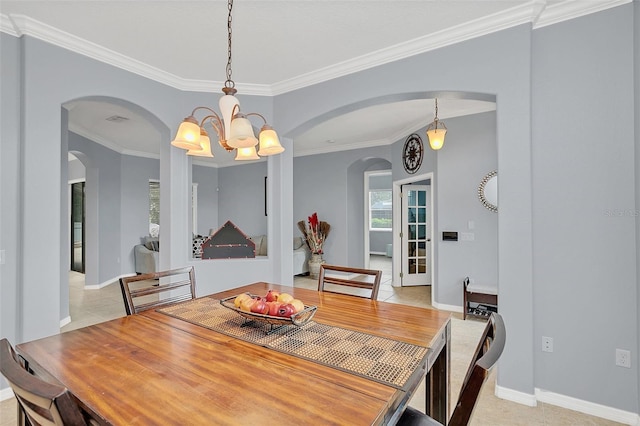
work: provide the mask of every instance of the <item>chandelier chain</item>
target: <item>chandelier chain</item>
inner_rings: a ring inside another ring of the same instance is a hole
[[[232,74],[232,69],[231,65],[232,61],[232,16],[233,0],[228,0],[228,20],[227,24],[228,34],[228,59],[226,67],[226,76],[225,87],[232,88],[236,85],[231,78]]]
[[[434,121],[438,122],[438,102],[436,97],[435,102],[435,116]]]

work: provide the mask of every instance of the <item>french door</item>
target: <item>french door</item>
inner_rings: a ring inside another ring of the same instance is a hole
[[[402,191],[402,286],[431,285],[431,204],[431,185],[403,185]]]

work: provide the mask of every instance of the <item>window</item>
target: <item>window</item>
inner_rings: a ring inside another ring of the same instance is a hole
[[[149,181],[149,224],[153,224],[160,225],[160,183],[156,181]]]
[[[369,210],[370,218],[369,216],[370,230],[392,230],[392,190],[369,190]]]

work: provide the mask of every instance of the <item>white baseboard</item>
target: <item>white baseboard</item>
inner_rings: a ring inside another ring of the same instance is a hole
[[[433,302],[432,306],[437,309],[460,313],[464,312],[463,311],[462,306],[444,304],[436,303],[438,302]]]
[[[495,390],[495,395],[500,398],[528,406],[535,407],[538,402],[545,403],[597,417],[633,426],[640,426],[640,415],[637,413],[630,412],[614,408],[547,391],[535,387],[535,394],[529,394],[496,385]]]
[[[580,412],[590,415],[625,424],[636,426],[640,424],[640,415],[637,413],[630,412],[615,408],[606,406],[551,392],[536,388],[535,391],[535,396],[538,401],[550,404]]]
[[[60,320],[60,329],[71,322],[71,318],[72,317],[68,316],[65,318]]]
[[[93,285],[86,285],[85,284],[84,289],[91,290],[98,290],[103,288],[115,282],[118,282],[120,278],[125,277],[137,275],[134,273],[127,273],[129,274],[124,274],[111,279],[99,284]]]
[[[496,385],[495,388],[495,395],[499,398],[514,402],[531,407],[535,407],[537,403],[536,395],[532,394],[529,394],[511,389]]]
[[[0,401],[3,401],[14,397],[14,394],[11,388],[9,387],[1,389],[0,390]]]

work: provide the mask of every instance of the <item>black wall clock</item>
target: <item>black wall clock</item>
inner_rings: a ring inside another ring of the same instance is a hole
[[[413,134],[408,136],[405,142],[403,150],[403,164],[407,173],[412,174],[416,173],[421,166],[424,150],[422,141],[419,135]]]

